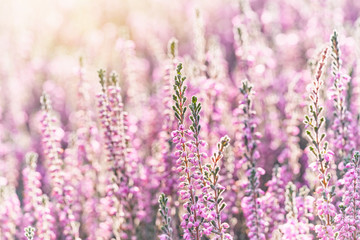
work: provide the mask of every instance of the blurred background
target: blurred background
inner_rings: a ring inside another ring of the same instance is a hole
[[[35,110],[40,108],[39,97],[44,90],[52,95],[55,110],[61,113],[63,124],[67,124],[68,116],[75,105],[76,87],[78,83],[77,72],[79,65],[79,57],[83,60],[89,82],[94,89],[99,89],[96,71],[100,68],[118,71],[121,75],[127,54],[133,55],[131,67],[137,75],[134,80],[146,85],[142,87],[143,92],[138,93],[143,101],[159,88],[159,71],[161,63],[167,56],[167,43],[172,36],[179,40],[179,56],[194,57],[196,45],[196,10],[200,12],[206,48],[214,41],[220,43],[220,50],[227,62],[226,70],[229,74],[236,67],[233,27],[234,18],[242,12],[241,1],[229,0],[201,0],[179,1],[153,0],[108,0],[100,1],[90,0],[39,1],[4,0],[0,9],[0,55],[1,118],[2,122],[13,126],[6,126],[2,133],[16,131],[9,138],[13,139],[24,130],[26,134],[16,139],[17,145],[29,148],[29,137],[34,129],[29,127]],[[254,11],[245,18],[253,19],[247,29],[251,37],[256,37],[256,30],[250,28],[256,24],[264,38],[261,41],[275,57],[276,61],[274,72],[278,77],[288,70],[302,71],[320,44],[328,41],[333,29],[338,29],[347,51],[358,52],[357,38],[358,28],[356,23],[360,8],[360,2],[353,0],[336,1],[332,0],[310,1],[252,0],[242,2]],[[131,40],[134,46],[126,46],[126,40]],[[140,116],[135,107],[133,114]],[[133,49],[134,53],[129,53],[128,48]]]

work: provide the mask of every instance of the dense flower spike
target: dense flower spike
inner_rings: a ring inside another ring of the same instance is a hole
[[[232,239],[231,235],[225,233],[229,227],[229,223],[222,222],[221,213],[225,208],[227,204],[223,200],[222,194],[225,190],[224,186],[220,185],[219,181],[220,169],[219,161],[223,158],[223,153],[228,146],[230,140],[228,136],[224,136],[220,141],[217,146],[217,152],[215,152],[211,158],[212,163],[207,165],[207,169],[204,174],[205,175],[205,179],[210,187],[212,191],[210,191],[205,199],[209,202],[207,205],[210,211],[210,222],[214,230],[213,231],[218,235],[218,239],[224,240],[225,239]]]
[[[360,235],[360,171],[360,156],[359,152],[355,152],[354,156],[350,163],[346,164],[347,171],[344,176],[344,187],[345,191],[342,198],[342,202],[339,206],[341,212],[336,216],[335,221],[336,239],[342,239],[340,240],[349,239],[359,239]]]
[[[331,67],[333,79],[333,84],[331,97],[334,102],[335,111],[334,112],[334,122],[332,126],[332,130],[334,131],[333,144],[336,150],[335,156],[337,167],[337,174],[339,178],[345,165],[347,160],[351,158],[351,154],[355,147],[353,123],[353,118],[351,113],[347,109],[346,98],[347,100],[347,86],[350,80],[350,76],[344,74],[342,68],[341,64],[340,51],[338,40],[338,35],[335,30],[331,38],[331,45],[332,53],[331,51],[332,62]]]
[[[266,239],[264,234],[266,223],[264,219],[264,213],[262,208],[261,197],[264,192],[260,188],[260,181],[259,181],[261,174],[264,174],[263,169],[257,169],[253,167],[247,171],[248,181],[246,195],[242,201],[242,206],[245,216],[247,220],[247,225],[249,229],[249,234],[248,232],[249,239],[254,240],[262,240]]]
[[[244,149],[243,159],[240,159],[250,167],[255,167],[257,162],[260,157],[257,147],[259,143],[260,133],[256,131],[257,122],[256,117],[256,112],[252,109],[253,99],[254,94],[253,87],[249,82],[250,81],[244,80],[241,85],[240,91],[243,97],[243,98],[240,102],[240,107],[239,107],[242,111],[242,129],[243,133],[242,138],[242,146]]]
[[[72,208],[73,201],[71,194],[73,190],[73,186],[66,186],[64,181],[65,177],[65,173],[63,170],[63,161],[62,156],[63,150],[60,145],[61,138],[61,130],[55,126],[56,120],[51,113],[51,104],[48,95],[44,93],[40,99],[43,110],[43,116],[41,120],[42,126],[42,140],[44,153],[48,162],[50,179],[52,187],[51,196],[55,201],[55,205],[58,217],[63,229],[62,229],[65,240],[72,239],[79,239],[79,224],[75,220]]]
[[[38,157],[36,153],[28,153],[26,156],[26,161],[27,167],[22,171],[23,176],[24,188],[24,196],[23,200],[24,204],[24,215],[23,224],[26,226],[33,226],[36,220],[34,215],[34,211],[36,214],[36,210],[39,203],[42,195],[41,184],[41,174],[36,171],[37,161]]]
[[[285,198],[286,176],[286,168],[284,167],[275,166],[273,170],[272,179],[265,184],[268,188],[265,194],[262,198],[263,206],[265,217],[264,217],[268,223],[267,232],[268,238],[270,238],[275,228],[277,228],[280,224],[284,223],[285,215]]]
[[[104,138],[106,143],[107,157],[109,172],[111,177],[107,187],[108,214],[113,218],[113,233],[117,239],[130,239],[135,236],[136,227],[135,224],[135,218],[136,214],[135,209],[137,207],[138,195],[138,189],[135,183],[136,179],[135,172],[136,160],[129,147],[129,138],[126,133],[127,129],[126,117],[127,113],[123,110],[123,106],[120,87],[118,85],[118,75],[114,72],[112,73],[110,79],[106,79],[104,70],[98,70],[102,92],[97,95],[98,99],[100,116],[102,125],[104,132]]]
[[[42,193],[41,186],[41,174],[36,171],[38,156],[36,153],[31,152],[26,155],[26,161],[27,167],[23,171],[24,193],[24,211],[25,209],[24,215],[23,224],[27,225],[30,224],[34,227],[36,223],[36,234],[39,238],[53,240],[56,236],[54,232],[54,226],[55,220],[52,214],[51,209],[48,203],[47,196]]]
[[[18,225],[20,224],[21,216],[20,202],[18,196],[16,195],[15,188],[10,186],[6,186],[0,185],[0,220],[1,224],[0,229],[0,239],[9,240],[14,240]]]
[[[94,239],[101,233],[104,238],[108,238],[111,232],[100,227],[100,222],[104,223],[104,218],[101,213],[102,208],[107,206],[99,201],[103,198],[97,197],[105,194],[101,191],[106,183],[101,177],[106,174],[106,170],[101,167],[101,161],[100,134],[95,119],[94,109],[91,108],[92,102],[91,97],[92,93],[88,79],[85,76],[85,69],[83,65],[83,59],[80,57],[80,65],[77,73],[79,78],[77,97],[77,106],[74,121],[76,128],[76,137],[74,140],[74,146],[66,153],[69,153],[65,159],[68,163],[65,168],[70,172],[75,173],[70,177],[70,181],[74,185],[75,191],[73,192],[76,196],[77,215],[80,215],[84,222],[81,227],[87,235],[89,240]],[[101,207],[95,207],[100,205]],[[77,171],[72,170],[77,169]]]
[[[242,145],[244,149],[243,159],[240,161],[246,162],[248,169],[246,173],[248,179],[246,195],[242,201],[242,206],[249,230],[248,236],[252,240],[261,240],[266,238],[264,232],[266,223],[264,219],[264,214],[261,203],[260,196],[264,193],[260,188],[260,176],[264,174],[264,170],[256,167],[258,161],[260,157],[257,147],[259,143],[260,134],[256,130],[257,123],[255,117],[256,113],[252,108],[252,100],[254,94],[253,87],[247,80],[244,80],[240,89],[243,98],[240,102],[240,106],[243,115],[242,126],[243,133],[242,138]]]
[[[162,188],[160,191],[169,197],[169,209],[176,209],[177,207],[179,197],[177,193],[178,178],[176,162],[176,158],[174,155],[174,151],[175,146],[172,141],[171,133],[176,122],[172,107],[173,103],[172,95],[173,85],[173,80],[175,76],[178,59],[178,42],[174,37],[168,41],[168,59],[165,60],[164,72],[162,78],[162,94],[159,96],[162,100],[162,108],[158,110],[162,111],[162,127],[159,136],[158,142],[160,150],[159,151],[161,160],[158,162],[156,168],[159,173],[155,174],[158,181],[162,184]],[[174,213],[172,222],[174,233],[175,235],[180,237],[181,233],[180,226],[180,215],[178,210]]]
[[[41,239],[46,239],[51,240],[56,239],[56,222],[54,216],[54,211],[51,209],[55,209],[54,208],[49,201],[49,199],[47,195],[42,195],[40,198],[40,202],[38,206],[37,205],[37,210],[38,220],[36,224],[36,236],[40,238]]]
[[[180,178],[179,189],[180,199],[185,201],[184,208],[188,211],[183,216],[181,225],[184,230],[184,239],[188,240],[191,239],[199,240],[203,233],[201,224],[206,216],[205,207],[201,195],[196,193],[202,188],[202,183],[201,178],[203,177],[199,170],[199,165],[201,165],[200,158],[201,157],[197,151],[196,143],[190,143],[185,139],[195,135],[195,140],[200,130],[200,126],[197,126],[195,122],[192,127],[195,133],[185,128],[185,115],[187,108],[185,105],[187,99],[185,95],[187,87],[183,84],[186,78],[182,76],[181,72],[182,68],[181,62],[177,67],[177,74],[175,77],[174,92],[173,99],[175,103],[173,109],[178,122],[178,130],[172,131],[173,141],[176,145],[177,153],[176,151],[178,169],[182,174]],[[193,102],[197,108],[196,98],[193,98]],[[200,111],[196,109],[192,106],[192,111]],[[199,120],[192,117],[193,121],[197,121]]]
[[[331,173],[329,173],[333,159],[333,153],[328,148],[328,143],[324,141],[326,135],[323,130],[325,119],[322,115],[323,108],[320,104],[320,89],[323,84],[323,80],[321,79],[324,73],[327,56],[328,48],[324,48],[315,74],[315,78],[312,84],[310,96],[311,103],[309,105],[309,109],[310,117],[306,115],[304,122],[306,126],[311,130],[306,130],[306,134],[310,140],[311,145],[309,146],[310,152],[315,156],[315,162],[312,163],[310,167],[318,174],[320,185],[317,190],[317,193],[321,196],[316,200],[317,209],[317,213],[321,220],[321,224],[317,225],[315,229],[319,238],[326,240],[330,240],[334,238],[333,225],[334,219],[336,212],[335,206],[332,203],[332,199],[335,195],[335,186],[330,186]]]
[[[61,136],[61,130],[56,128],[54,125],[55,119],[50,112],[52,110],[50,100],[48,95],[44,93],[40,99],[42,106],[43,112],[43,116],[41,120],[43,137],[42,140],[44,151],[45,156],[47,157],[52,185],[52,195],[61,205],[63,202],[63,194],[64,178],[62,170],[63,164],[61,157],[63,150],[60,146]]]

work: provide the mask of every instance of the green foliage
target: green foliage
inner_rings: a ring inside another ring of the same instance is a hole
[[[25,228],[24,231],[25,233],[24,234],[27,239],[28,240],[33,240],[34,238],[35,232],[35,228],[34,228],[30,226],[29,226]]]
[[[340,68],[340,52],[338,40],[338,35],[336,31],[334,31],[332,36],[331,37],[331,47],[332,51],[331,56],[333,58],[332,65],[332,73],[335,77]]]
[[[40,102],[43,110],[48,111],[52,110],[51,109],[51,101],[47,93],[43,92],[42,96],[40,98]]]
[[[98,70],[98,74],[100,81],[100,83],[103,89],[105,88],[105,75],[106,71],[102,69],[100,69]]]
[[[187,98],[185,97],[185,93],[187,88],[188,87],[184,86],[184,82],[186,79],[186,77],[183,77],[181,73],[182,68],[182,64],[180,62],[177,67],[177,74],[175,77],[175,82],[173,86],[174,88],[175,93],[173,96],[174,103],[173,108],[175,115],[179,122],[179,124],[183,124],[185,115],[187,108],[185,105],[186,103]]]
[[[212,164],[206,164],[206,169],[204,173],[204,179],[210,183],[209,186],[213,191],[212,195],[212,199],[205,199],[210,202],[215,203],[215,208],[217,215],[217,221],[211,221],[211,224],[218,230],[220,235],[222,234],[221,231],[222,226],[221,221],[221,213],[225,208],[227,203],[223,202],[224,198],[220,195],[225,191],[225,187],[221,186],[218,182],[219,182],[220,165],[217,163],[223,158],[223,153],[225,149],[229,145],[230,139],[228,136],[223,136],[220,140],[217,146],[217,152],[214,153],[211,159]],[[194,102],[196,103],[196,99]]]
[[[197,139],[201,128],[201,126],[199,123],[200,119],[201,103],[198,103],[196,95],[192,97],[192,102],[189,106],[191,113],[190,120],[192,121],[192,125],[190,127],[191,130],[194,134],[194,138]]]
[[[178,40],[175,38],[173,38],[169,40],[168,45],[168,56],[172,59],[176,58],[178,54]]]
[[[159,202],[159,211],[163,220],[163,225],[161,228],[162,232],[166,235],[169,240],[173,238],[172,237],[173,230],[170,225],[171,221],[171,217],[169,217],[168,209],[167,205],[168,199],[163,192],[162,194],[160,194],[158,202]]]

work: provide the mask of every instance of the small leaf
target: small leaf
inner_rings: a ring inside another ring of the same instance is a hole
[[[198,97],[194,96],[192,98],[192,103],[195,104],[197,103],[197,98]]]
[[[220,211],[221,211],[226,207],[226,203],[222,203],[220,207]]]

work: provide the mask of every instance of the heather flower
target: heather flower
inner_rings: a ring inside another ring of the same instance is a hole
[[[63,150],[60,145],[60,138],[59,129],[55,126],[56,120],[51,113],[51,105],[49,97],[45,94],[43,94],[40,100],[43,108],[43,116],[41,120],[42,128],[42,140],[44,152],[49,166],[49,173],[52,187],[51,196],[55,201],[55,205],[58,217],[63,229],[62,230],[66,239],[74,238],[79,240],[79,225],[75,219],[72,207],[73,200],[71,194],[74,187],[65,185],[65,172],[63,171],[64,163],[62,157]]]
[[[26,155],[26,159],[27,167],[23,170],[24,192],[24,208],[25,212],[24,215],[23,224],[30,224],[33,226],[37,225],[36,231],[36,235],[44,239],[55,239],[54,227],[55,221],[48,203],[47,196],[42,193],[41,186],[41,174],[38,172],[36,170],[38,155],[31,152]]]
[[[262,206],[261,196],[263,192],[260,188],[260,176],[266,172],[261,168],[256,167],[258,161],[260,157],[257,147],[259,143],[259,133],[256,132],[256,128],[257,124],[255,118],[255,112],[252,108],[252,98],[254,93],[252,85],[247,81],[243,81],[240,91],[244,98],[240,102],[240,108],[243,112],[242,128],[243,132],[242,139],[242,145],[244,153],[242,161],[247,163],[248,169],[246,173],[248,180],[246,193],[246,197],[243,198],[241,206],[242,206],[249,230],[248,236],[251,240],[260,239],[265,239],[265,227],[267,224],[264,218],[264,212]]]
[[[159,109],[161,116],[161,129],[158,136],[159,152],[160,156],[157,158],[161,159],[155,169],[160,173],[155,173],[156,177],[150,177],[155,181],[161,182],[161,187],[160,192],[164,192],[169,199],[168,207],[171,209],[179,209],[179,201],[180,197],[178,194],[177,187],[179,183],[176,160],[177,160],[175,149],[175,144],[173,143],[171,133],[177,123],[172,109],[173,101],[172,96],[173,82],[176,72],[176,67],[178,60],[178,42],[175,38],[171,38],[168,43],[168,59],[165,60],[164,64],[164,72],[162,78],[161,95],[159,96],[163,105]],[[180,226],[181,220],[181,213],[177,210],[172,215],[173,218],[171,223],[173,227],[173,235],[180,237],[182,231]],[[158,117],[155,117],[154,121],[158,121]],[[148,137],[153,138],[153,133]]]
[[[37,206],[38,206],[41,195],[43,194],[41,188],[41,174],[36,171],[37,161],[37,154],[33,153],[28,153],[26,157],[27,167],[23,170],[24,194],[24,216],[23,223],[25,226],[30,225],[34,225],[36,218],[34,215],[34,211],[36,213]]]
[[[286,221],[285,223],[278,225],[278,229],[274,232],[273,239],[287,239],[292,240],[303,239],[307,239],[311,240],[313,237],[310,231],[313,227],[309,222],[309,218],[311,218],[310,212],[312,211],[313,199],[307,195],[309,191],[302,188],[299,194],[297,194],[297,190],[295,185],[291,182],[289,182],[286,187],[285,199]]]
[[[96,239],[97,235],[102,234],[105,238],[110,234],[99,227],[99,223],[104,221],[97,206],[101,205],[100,200],[97,196],[104,196],[101,190],[104,186],[104,181],[100,180],[102,175],[106,174],[100,162],[101,144],[100,134],[94,118],[94,113],[92,109],[91,93],[92,93],[89,82],[85,76],[85,70],[82,58],[80,60],[80,66],[77,73],[79,78],[77,97],[77,106],[74,119],[74,124],[76,128],[75,139],[69,143],[72,145],[65,151],[65,169],[70,173],[67,177],[66,181],[74,187],[72,198],[75,200],[75,215],[76,219],[84,219],[80,230],[86,232],[89,240]]]
[[[275,166],[273,170],[272,179],[265,184],[268,188],[265,194],[262,198],[263,205],[262,208],[264,209],[265,217],[264,217],[269,224],[267,228],[267,237],[271,238],[272,233],[280,224],[284,223],[285,217],[285,188],[287,183],[286,176],[286,168],[284,167]]]
[[[320,89],[323,84],[321,78],[323,74],[327,55],[328,48],[325,48],[322,53],[312,86],[312,90],[310,96],[311,103],[309,105],[309,109],[310,117],[306,115],[304,122],[309,127],[305,134],[310,138],[311,145],[308,147],[315,158],[315,162],[311,164],[311,168],[318,174],[318,178],[320,182],[320,185],[317,192],[321,197],[316,200],[317,213],[321,221],[321,224],[315,226],[315,230],[319,238],[333,240],[333,224],[336,211],[335,207],[332,203],[332,199],[335,195],[335,188],[330,186],[331,175],[328,171],[331,167],[334,154],[328,148],[328,143],[324,141],[326,134],[322,132],[322,128],[326,119],[322,115],[323,107],[319,104],[320,96]]]
[[[36,209],[36,213],[38,218],[36,224],[36,236],[42,239],[52,240],[56,239],[56,223],[54,215],[54,205],[49,202],[49,199],[47,195],[42,195],[39,200],[39,204]]]
[[[331,90],[331,99],[333,100],[335,109],[334,114],[334,122],[332,125],[333,135],[332,139],[333,141],[333,145],[337,151],[335,152],[335,156],[337,167],[337,176],[340,177],[343,175],[342,172],[347,161],[350,157],[355,147],[353,120],[352,114],[348,111],[346,101],[347,97],[347,91],[346,87],[349,81],[350,81],[350,77],[343,73],[342,64],[340,56],[340,50],[338,40],[338,36],[335,30],[331,38],[331,47],[332,51],[331,55],[332,59],[331,69],[333,81],[333,86]]]
[[[358,239],[360,236],[360,197],[360,189],[359,185],[360,181],[360,157],[359,152],[355,152],[354,156],[350,163],[346,165],[347,170],[344,176],[344,192],[342,198],[342,202],[339,206],[341,212],[335,216],[335,223],[336,239]]]
[[[173,97],[175,104],[173,108],[175,116],[178,121],[178,129],[172,132],[173,141],[176,145],[175,147],[177,150],[175,154],[178,159],[176,162],[178,167],[178,171],[182,174],[180,178],[179,189],[180,199],[185,201],[184,208],[188,211],[183,216],[181,226],[184,230],[184,239],[194,239],[199,240],[203,234],[203,230],[201,224],[207,216],[206,209],[203,200],[204,194],[197,194],[202,188],[206,187],[203,179],[201,158],[206,156],[200,152],[200,142],[198,139],[198,135],[200,130],[199,119],[199,113],[201,106],[197,104],[197,98],[193,96],[191,108],[193,114],[190,118],[194,122],[190,129],[185,129],[185,115],[187,108],[185,105],[187,99],[185,95],[187,87],[183,85],[186,78],[181,76],[182,64],[179,64],[177,68],[177,74],[174,86],[175,93]],[[189,142],[186,139],[190,137],[194,137],[195,141]],[[204,225],[204,229],[211,227]]]
[[[206,180],[212,191],[209,192],[205,198],[207,202],[207,207],[209,208],[211,217],[210,220],[213,230],[219,237],[214,239],[232,239],[231,235],[226,233],[229,226],[226,222],[222,222],[221,212],[226,208],[226,204],[223,200],[222,194],[225,190],[225,187],[221,185],[219,181],[220,169],[219,161],[222,159],[224,150],[228,147],[230,140],[228,136],[223,136],[218,144],[218,151],[214,153],[211,159],[212,163],[207,165],[207,169],[204,173],[204,179]]]
[[[8,240],[12,240],[16,239],[16,233],[17,229],[16,228],[20,223],[22,212],[21,214],[20,202],[18,196],[16,195],[15,188],[11,186],[4,185],[0,184],[0,220],[1,224],[0,229],[0,239]]]
[[[61,136],[61,130],[57,128],[54,124],[57,120],[50,114],[51,108],[51,104],[49,98],[46,94],[43,94],[40,100],[43,108],[43,115],[41,120],[42,128],[42,141],[43,145],[44,153],[47,159],[49,167],[49,173],[53,187],[52,188],[52,195],[61,205],[63,202],[63,194],[64,178],[62,170],[63,164],[61,157],[63,150],[60,146]]]
[[[134,212],[137,205],[139,191],[134,181],[136,178],[135,173],[136,159],[133,152],[129,147],[129,138],[127,135],[127,114],[123,109],[122,99],[118,82],[118,77],[116,73],[111,73],[110,86],[105,76],[105,70],[99,70],[100,83],[102,87],[102,91],[97,95],[98,99],[98,103],[101,122],[104,132],[104,140],[106,144],[108,168],[111,177],[106,190],[106,194],[108,207],[108,214],[113,218],[113,232],[117,239],[124,238],[130,238],[134,236],[136,228],[135,223],[136,212]]]
[[[260,189],[259,185],[260,185],[259,181],[260,177],[263,173],[263,169],[250,168],[247,172],[248,180],[246,195],[243,199],[241,205],[242,208],[247,221],[247,225],[249,229],[248,237],[252,240],[262,239],[262,240],[266,239],[264,232],[266,224],[266,222],[264,219],[264,212],[262,209],[262,202],[260,196],[265,193]]]

